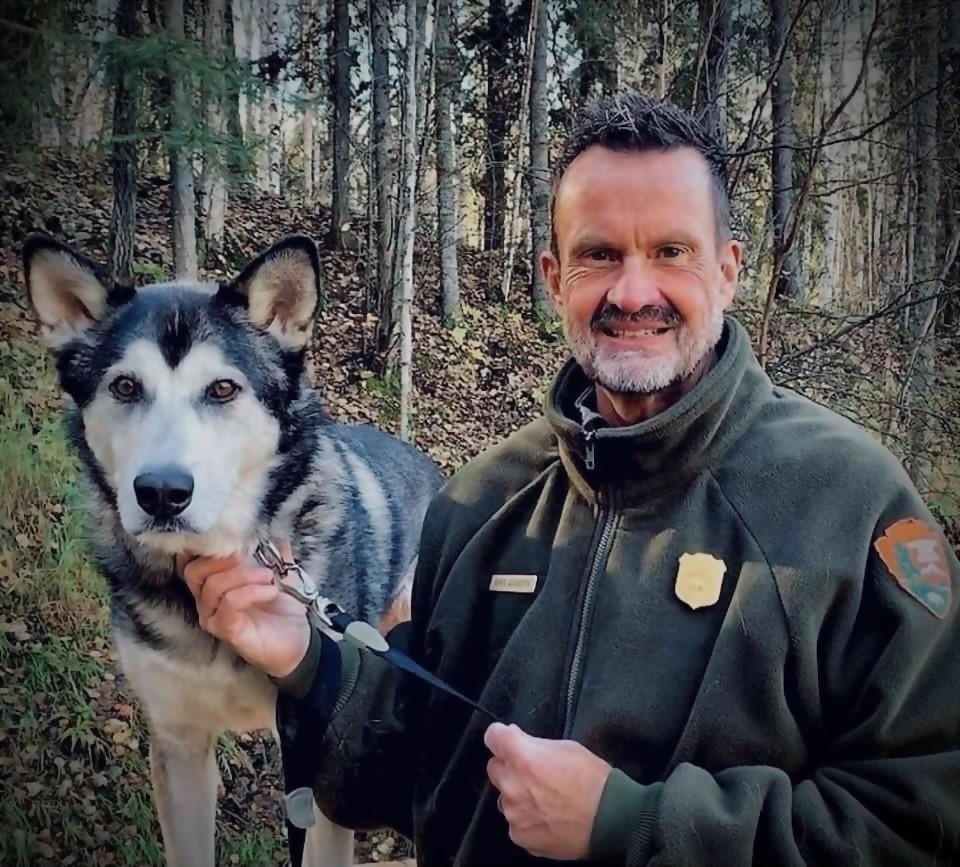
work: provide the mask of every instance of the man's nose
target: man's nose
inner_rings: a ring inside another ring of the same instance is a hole
[[[655,270],[645,257],[625,257],[617,279],[607,296],[607,301],[626,313],[634,313],[648,306],[661,306],[664,298],[658,287]]]

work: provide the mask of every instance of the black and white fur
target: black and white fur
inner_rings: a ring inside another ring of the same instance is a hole
[[[275,729],[275,691],[268,679],[199,627],[193,598],[173,566],[175,553],[218,555],[251,550],[258,538],[290,538],[296,558],[327,595],[363,619],[384,625],[405,615],[423,515],[441,477],[432,462],[413,447],[370,427],[335,425],[304,376],[304,352],[314,326],[320,278],[316,247],[307,237],[288,238],[261,254],[230,284],[165,283],[138,289],[109,288],[99,267],[54,239],[36,236],[24,246],[24,268],[31,301],[55,358],[61,386],[71,399],[67,413],[70,438],[82,459],[93,548],[109,584],[114,630],[124,672],[143,703],[150,729],[151,775],[168,863],[174,867],[213,867],[217,776],[214,748],[221,730]],[[304,863],[335,867],[352,864],[352,834],[319,816],[307,839]]]

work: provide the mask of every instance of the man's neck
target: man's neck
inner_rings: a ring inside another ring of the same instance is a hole
[[[612,426],[617,427],[634,425],[647,420],[663,412],[676,403],[696,385],[716,363],[716,349],[707,353],[690,375],[677,381],[664,389],[647,394],[613,393],[598,383],[596,387],[597,403],[597,412]]]

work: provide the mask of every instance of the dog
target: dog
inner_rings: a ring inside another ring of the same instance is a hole
[[[125,675],[142,702],[149,728],[151,780],[167,859],[171,867],[213,867],[218,774],[214,748],[221,731],[275,730],[275,686],[199,626],[194,599],[175,569],[176,554],[219,555],[252,551],[259,539],[289,538],[296,559],[324,593],[357,617],[386,629],[408,617],[410,592],[423,516],[442,479],[435,463],[411,445],[372,427],[335,424],[305,376],[305,351],[314,329],[321,280],[317,247],[306,237],[288,237],[259,255],[228,284],[206,284],[177,281],[137,288],[111,287],[98,264],[50,237],[34,236],[23,247],[26,286],[45,341],[54,354],[60,385],[67,396],[67,431],[82,464],[92,548],[109,587],[113,632]],[[353,833],[326,820],[314,806],[317,822],[308,833],[303,864],[352,865]]]

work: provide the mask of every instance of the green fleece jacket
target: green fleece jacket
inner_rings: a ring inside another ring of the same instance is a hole
[[[419,662],[492,711],[537,737],[575,739],[612,764],[591,839],[590,862],[636,865],[942,865],[960,863],[960,630],[955,592],[960,566],[896,459],[853,424],[768,380],[753,356],[745,330],[728,317],[717,364],[693,390],[663,414],[630,428],[582,427],[576,401],[590,385],[576,364],[564,366],[548,398],[545,416],[470,463],[445,486],[427,515],[414,591],[412,621],[390,634]],[[540,863],[512,843],[486,774],[485,717],[394,670],[371,653],[326,644],[343,677],[331,719],[330,664],[301,698],[282,697],[280,723],[327,729],[312,771],[316,799],[327,816],[356,829],[388,825],[414,837],[420,865],[500,865]],[[519,593],[499,589],[497,575],[524,575]]]

